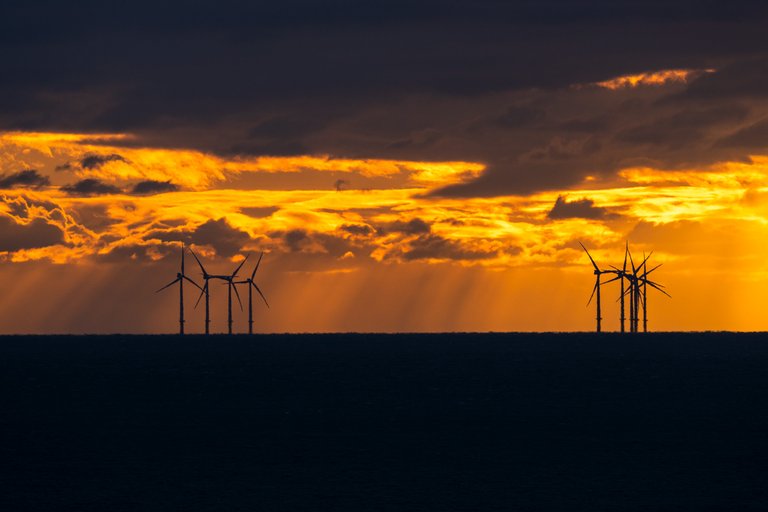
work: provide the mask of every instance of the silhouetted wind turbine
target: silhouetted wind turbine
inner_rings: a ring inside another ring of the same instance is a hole
[[[651,286],[665,295],[671,298],[670,294],[664,290],[662,285],[646,279],[648,275],[663,265],[661,264],[657,265],[650,270],[646,271],[646,265],[644,261],[643,266],[643,274],[637,279],[642,282],[643,288],[642,292],[643,314],[643,332],[647,332],[647,286]]]
[[[587,304],[587,307],[591,302],[593,297],[596,295],[596,332],[601,332],[601,295],[600,291],[601,281],[601,275],[607,273],[616,273],[613,271],[605,271],[600,269],[584,245],[580,241],[579,243],[588,256],[594,268],[595,282],[590,298]]]
[[[238,281],[233,284],[246,284],[248,287],[248,304],[249,308],[248,323],[248,333],[253,334],[252,290],[255,288],[264,301],[269,309],[269,305],[263,293],[255,283],[253,280],[258,269],[263,256],[263,250],[250,277],[243,281]]]
[[[230,276],[214,276],[217,278],[226,281],[228,286],[228,334],[232,334],[233,319],[232,318],[232,291],[234,290],[241,309],[242,311],[242,303],[234,281],[238,271],[239,271],[247,260],[249,256],[246,256],[242,262],[238,266]]]
[[[196,302],[195,307],[196,308],[204,294],[205,296],[205,333],[206,335],[210,334],[210,319],[209,296],[209,280],[214,277],[208,273],[195,253],[190,248],[190,251],[200,267],[204,281],[204,286],[201,290],[201,293]]]
[[[663,288],[663,286],[648,279],[647,276],[661,266],[660,264],[647,271],[647,262],[653,252],[647,255],[641,263],[635,267],[631,253],[628,251],[632,273],[624,272],[625,277],[630,281],[630,287],[623,295],[630,295],[630,332],[639,332],[639,326],[640,307],[643,307],[643,314],[644,332],[647,332],[647,286],[650,286],[660,291],[669,297],[671,297]],[[638,272],[642,269],[642,274],[638,276]]]
[[[627,242],[625,247],[625,251],[623,265],[621,272],[619,273],[620,279],[621,294],[620,297],[620,332],[623,333],[625,332],[625,306],[624,291],[625,293],[624,285],[627,263],[627,255],[629,251]]]
[[[179,284],[179,313],[180,335],[184,335],[184,325],[185,321],[184,317],[183,290],[183,282],[186,280],[199,289],[203,290],[197,283],[185,275],[185,247],[182,241],[181,260],[181,270],[173,281],[156,291],[157,293],[169,287],[178,282]]]

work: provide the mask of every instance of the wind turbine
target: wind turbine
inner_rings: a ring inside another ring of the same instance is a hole
[[[205,296],[205,333],[206,335],[210,334],[210,319],[209,296],[209,280],[214,277],[209,274],[208,273],[195,253],[190,248],[190,251],[200,267],[204,281],[204,286],[201,290],[201,293],[196,302],[195,307],[196,308],[204,294]]]
[[[253,280],[258,269],[263,256],[263,250],[250,277],[245,280],[236,282],[233,284],[246,284],[248,287],[248,303],[249,307],[248,324],[249,325],[248,332],[249,334],[253,334],[253,328],[252,295],[253,288],[257,291],[264,301],[267,307],[269,308],[267,300],[262,292]]]
[[[647,332],[647,286],[651,286],[665,295],[671,298],[670,294],[664,290],[664,286],[658,283],[653,282],[647,279],[648,275],[663,265],[661,264],[657,265],[650,270],[646,270],[646,265],[644,261],[642,268],[643,268],[643,274],[637,278],[642,282],[643,322],[643,332]]]
[[[186,280],[199,289],[203,290],[197,283],[185,275],[185,247],[182,241],[181,260],[181,270],[177,273],[176,277],[173,281],[156,291],[157,293],[169,287],[178,282],[179,284],[179,313],[180,335],[184,335],[184,325],[185,321],[184,317],[183,290],[183,282]]]
[[[242,304],[237,290],[234,285],[233,281],[240,269],[248,258],[246,257],[235,270],[231,275],[213,275],[208,273],[195,253],[190,250],[201,269],[205,283],[197,300],[196,306],[205,294],[206,321],[205,319],[205,334],[209,334],[210,314],[209,302],[210,294],[209,281],[213,279],[218,279],[226,282],[228,286],[228,333],[232,335],[232,324],[233,324],[231,303],[232,303],[231,296],[233,287],[242,310]]]
[[[600,291],[601,281],[601,275],[608,273],[616,273],[613,271],[601,270],[596,263],[584,245],[580,241],[579,243],[588,256],[594,268],[595,282],[590,298],[587,304],[587,306],[591,303],[592,299],[596,294],[596,332],[601,332],[601,295]],[[614,278],[610,281],[616,280]]]
[[[647,332],[647,286],[651,286],[669,297],[672,297],[663,289],[663,285],[649,280],[647,276],[661,266],[660,264],[647,271],[647,262],[650,257],[652,252],[645,256],[642,262],[635,267],[631,253],[627,250],[630,261],[632,273],[623,272],[624,276],[629,280],[630,286],[621,296],[629,295],[630,303],[630,332],[639,332],[639,321],[640,307],[643,307],[643,332]],[[643,270],[642,274],[638,275],[639,270]]]
[[[232,291],[234,290],[241,309],[242,311],[242,303],[234,281],[237,274],[249,257],[247,255],[237,268],[229,276],[213,276],[214,278],[221,279],[227,282],[228,290],[228,334],[232,334],[233,319],[232,318]]]

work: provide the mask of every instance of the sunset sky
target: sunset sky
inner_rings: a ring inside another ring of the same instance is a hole
[[[586,306],[594,279],[582,242],[601,266],[621,265],[626,242],[637,261],[650,252],[656,281],[665,285],[672,298],[648,292],[650,330],[768,330],[768,8],[761,2],[573,2],[564,0],[505,2],[364,2],[288,0],[279,2],[97,3],[4,2],[0,8],[0,283],[0,333],[175,332],[178,328],[178,292],[154,292],[176,276],[182,240],[191,245],[212,273],[229,273],[249,254],[241,274],[249,274],[261,250],[265,254],[256,280],[272,306],[255,305],[255,330],[262,332],[387,331],[565,331],[594,329],[595,310]],[[226,331],[226,286],[212,281],[212,330]],[[617,284],[604,287],[604,330],[618,330]],[[204,311],[191,309],[198,295],[188,286],[187,331],[202,332]],[[194,259],[187,257],[187,274],[202,284]],[[236,310],[235,331],[247,330],[246,314]]]

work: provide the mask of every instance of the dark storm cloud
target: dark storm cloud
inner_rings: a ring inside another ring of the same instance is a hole
[[[572,218],[597,219],[603,219],[610,216],[604,208],[596,207],[593,201],[586,198],[572,201],[568,201],[563,196],[559,196],[556,201],[553,207],[548,214],[548,218],[554,220]]]
[[[70,195],[75,196],[89,196],[102,195],[119,194],[123,192],[119,187],[105,183],[98,179],[88,178],[79,181],[73,184],[62,186],[61,190]]]
[[[8,174],[3,174],[0,178],[0,189],[9,189],[18,187],[23,188],[40,188],[50,184],[49,178],[40,174],[37,170],[30,169]]]
[[[671,167],[694,161],[704,163],[744,155],[735,147],[709,147],[712,142],[756,119],[767,106],[754,103],[768,99],[766,8],[765,2],[646,1],[448,2],[433,0],[370,2],[289,0],[281,2],[165,3],[141,1],[118,5],[91,3],[85,6],[47,2],[3,2],[0,8],[0,50],[5,74],[0,86],[0,129],[132,132],[138,136],[124,144],[193,148],[224,154],[286,155],[308,153],[359,158],[474,161],[488,164],[487,173],[470,184],[446,187],[438,194],[457,196],[514,194],[573,185],[588,173],[609,174],[629,162],[650,160]],[[667,92],[616,92],[592,89],[573,91],[568,87],[632,73],[672,68],[718,69]],[[729,118],[685,130],[679,111],[728,108],[724,101],[749,100],[750,119]],[[94,168],[111,160],[98,159],[79,162],[85,168]]]
[[[5,216],[0,216],[0,251],[17,251],[23,249],[29,249],[45,247],[52,245],[60,244],[64,242],[64,233],[57,227],[48,223],[43,219],[37,218],[26,224],[17,224],[12,218]]]
[[[135,195],[147,195],[165,193],[179,191],[179,186],[169,181],[161,181],[147,180],[139,182],[132,187],[131,193]]]
[[[723,147],[737,147],[741,148],[768,149],[768,118],[740,130],[718,141],[717,145]]]
[[[668,116],[661,117],[648,123],[632,127],[618,133],[617,139],[624,142],[639,144],[662,145],[672,147],[688,147],[697,140],[704,137],[707,130],[717,125],[738,123],[744,120],[749,113],[748,109],[739,105],[699,109],[685,109]]]

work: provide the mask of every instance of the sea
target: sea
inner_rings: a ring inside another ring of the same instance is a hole
[[[435,511],[768,511],[768,335],[761,333],[539,334],[515,333],[375,334],[214,335],[210,336],[0,336],[0,511],[38,511]]]

